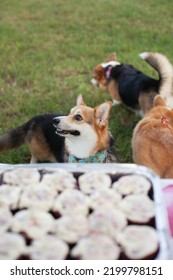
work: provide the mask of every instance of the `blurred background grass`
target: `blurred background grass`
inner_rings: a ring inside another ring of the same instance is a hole
[[[22,124],[35,115],[49,112],[66,114],[75,105],[77,94],[82,93],[87,104],[92,107],[111,99],[108,93],[103,93],[99,88],[95,89],[90,85],[91,73],[94,66],[103,61],[111,52],[116,52],[119,61],[131,64],[151,76],[157,77],[157,73],[138,57],[139,53],[146,51],[157,51],[163,53],[173,62],[173,15],[172,2],[167,0],[149,0],[145,1],[139,0],[77,0],[73,1],[69,0],[0,0],[0,115],[0,135],[12,128]],[[140,118],[122,105],[112,107],[110,129],[116,141],[119,162],[132,162],[131,147],[131,140],[133,129]],[[30,156],[28,148],[25,146],[17,150],[0,154],[0,163],[22,163],[29,162]]]

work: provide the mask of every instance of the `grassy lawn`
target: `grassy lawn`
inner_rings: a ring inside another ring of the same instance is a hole
[[[96,64],[103,61],[112,52],[116,52],[119,61],[132,64],[147,74],[157,77],[156,73],[144,62],[139,59],[138,54],[144,51],[157,51],[163,53],[173,62],[173,15],[172,2],[168,0],[149,0],[145,1],[139,0],[72,0],[0,0],[0,7],[0,117],[0,136],[11,128],[21,125],[34,115],[51,112],[66,114],[75,104],[77,95],[82,92],[86,103],[90,106],[95,106],[110,99],[110,95],[90,86],[91,72]],[[132,162],[131,149],[131,138],[133,129],[140,118],[120,104],[112,109],[110,124],[110,129],[116,141],[119,162]],[[17,150],[0,154],[0,163],[22,163],[29,162],[30,156],[28,148],[25,146]]]

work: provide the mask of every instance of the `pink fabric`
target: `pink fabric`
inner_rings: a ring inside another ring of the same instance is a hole
[[[110,78],[110,74],[112,67],[113,66],[109,66],[106,72],[106,78],[109,79]]]
[[[170,185],[166,186],[163,190],[164,196],[166,203],[167,210],[169,223],[171,234],[173,237],[173,185]]]

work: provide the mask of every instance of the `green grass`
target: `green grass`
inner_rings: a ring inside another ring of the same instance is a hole
[[[22,124],[34,115],[50,112],[55,113],[68,113],[71,107],[75,105],[77,95],[82,92],[86,103],[90,106],[94,106],[111,99],[108,93],[104,93],[99,89],[94,89],[90,84],[92,68],[98,63],[103,61],[112,52],[116,52],[120,61],[132,64],[147,74],[157,77],[156,73],[144,62],[137,57],[139,53],[145,51],[158,51],[164,54],[173,62],[173,50],[172,46],[173,30],[173,17],[172,2],[168,0],[150,0],[146,1],[138,0],[90,0],[86,1],[82,0],[50,0],[0,0],[0,110],[1,114],[0,123],[0,136],[11,128]],[[118,161],[123,162],[132,162],[131,147],[131,138],[133,130],[139,118],[120,104],[119,106],[113,107],[111,114],[110,129],[115,139],[118,153]],[[17,150],[0,154],[0,163],[22,163],[29,162],[29,150],[25,146]]]

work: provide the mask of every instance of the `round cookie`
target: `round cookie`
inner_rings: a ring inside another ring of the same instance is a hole
[[[86,194],[90,194],[95,190],[102,190],[109,189],[111,185],[111,180],[110,176],[103,172],[97,171],[92,171],[87,173],[86,173],[80,176],[78,180],[79,184],[79,186],[80,190]]]
[[[145,226],[129,225],[124,230],[124,231],[119,234],[118,238],[118,242],[122,247],[123,252],[126,258],[137,260],[140,259],[152,259],[156,254],[158,250],[159,244],[159,240],[155,229],[149,226]]]
[[[41,182],[46,185],[50,187],[50,188],[60,192],[65,190],[66,189],[72,189],[76,187],[77,182],[73,175],[70,173],[66,171],[60,171],[58,172],[50,173],[46,173],[43,177]]]
[[[27,236],[28,237],[32,239],[41,237],[47,233],[52,231],[53,229],[54,223],[54,219],[51,214],[48,213],[42,210],[30,209],[26,209],[28,210],[22,210],[16,213],[13,218],[13,222],[11,226],[12,231],[20,233],[20,232],[24,232]]]
[[[149,191],[151,187],[151,184],[144,176],[140,175],[127,175],[123,176],[117,181],[113,183],[112,188],[114,189],[122,195],[125,196],[125,195],[134,194],[148,194]]]
[[[89,202],[88,197],[83,194],[83,193],[76,189],[68,189],[58,195],[54,203],[53,210],[56,211],[60,212],[61,215],[76,215],[80,214],[83,215],[87,215],[89,211]]]
[[[55,236],[51,235],[46,235],[38,239],[33,241],[31,246],[29,247],[28,252],[29,254],[31,259],[36,260],[61,260],[65,259],[69,251],[69,247],[68,246],[64,241],[59,239]]]
[[[7,185],[8,184],[4,184],[0,186],[0,206],[6,206],[12,209],[14,209],[18,207],[18,203],[20,194],[21,193],[21,189],[15,186]]]
[[[121,200],[121,195],[113,190],[111,189],[104,189],[106,190],[101,190],[93,191],[90,196],[90,205],[91,209],[96,209],[102,207],[107,208],[105,207],[117,208]]]
[[[90,232],[97,233],[101,233],[111,237],[112,238],[116,240],[117,233],[118,233],[123,230],[126,226],[127,224],[127,220],[125,216],[120,210],[112,208],[99,208],[101,209],[96,209],[89,217],[89,222]]]
[[[46,185],[40,184],[39,182],[39,184],[31,186],[28,188],[24,189],[23,193],[21,195],[19,202],[19,208],[32,208],[41,209],[47,211],[48,211],[52,208],[54,199],[55,199],[56,195],[56,191],[52,189],[51,189]]]
[[[66,215],[61,217],[55,221],[55,225],[54,227],[57,237],[69,243],[73,243],[77,242],[80,238],[88,234],[89,230],[88,218],[82,215],[70,216]]]
[[[73,258],[85,260],[111,260],[118,259],[120,254],[120,249],[118,245],[109,237],[105,235],[101,234],[93,234],[85,237],[79,240],[75,247],[71,250],[71,255]]]
[[[146,223],[150,222],[153,217],[154,219],[155,213],[155,207],[154,203],[148,196],[140,194],[135,194],[127,196],[120,202],[120,208],[123,212],[129,221],[135,223]]]
[[[26,249],[25,242],[24,238],[20,235],[15,233],[7,232],[0,234],[0,260],[13,260],[18,258],[21,254],[25,253]]]
[[[4,172],[3,177],[3,182],[13,185],[18,185],[22,187],[25,187],[32,184],[37,184],[40,180],[40,174],[36,169],[30,168],[18,168]]]

